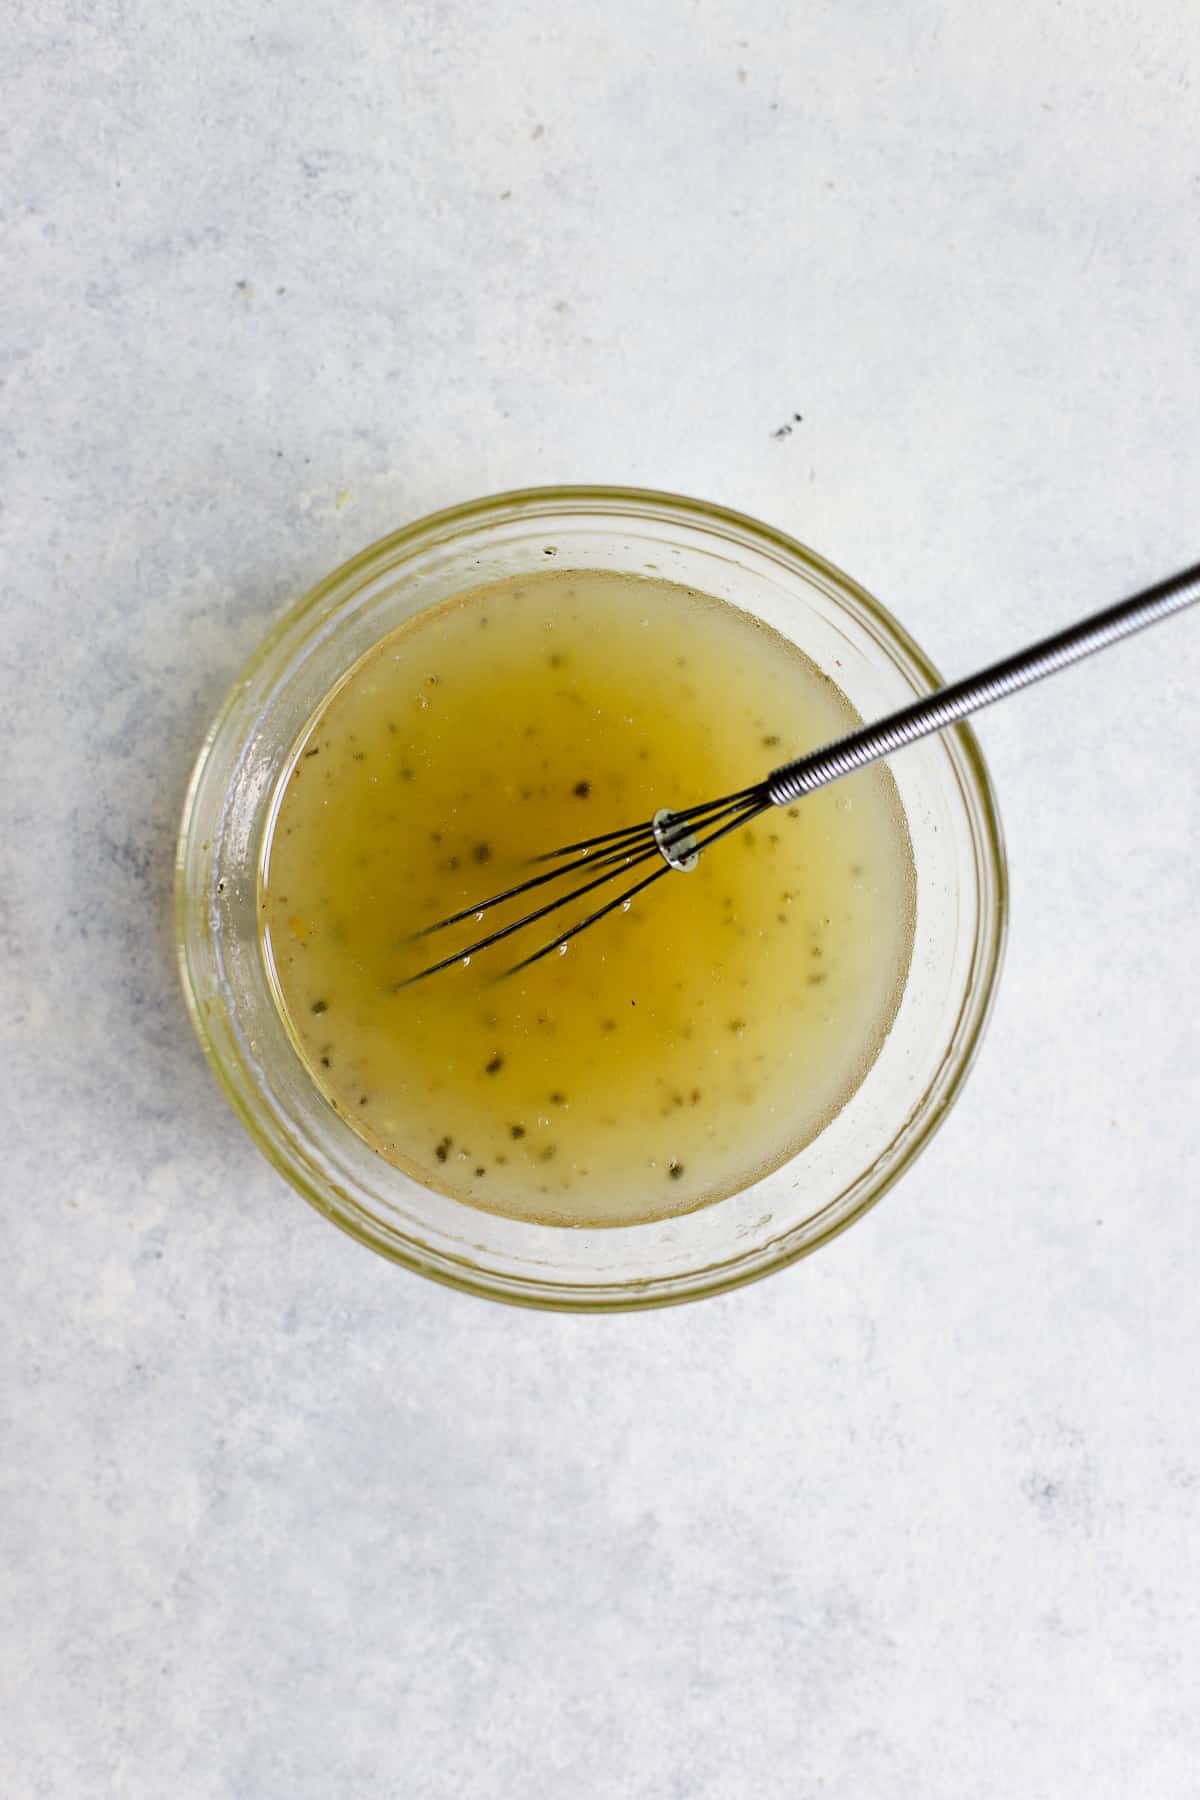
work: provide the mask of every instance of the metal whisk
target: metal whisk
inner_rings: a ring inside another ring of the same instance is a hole
[[[829,783],[949,725],[1200,600],[1200,565],[1196,565],[852,733],[778,768],[753,785],[699,805],[661,809],[648,821],[571,843],[534,860],[555,866],[427,927],[416,936],[422,939],[547,886],[587,872],[587,877],[500,928],[420,970],[398,986],[402,988],[471,958],[649,862],[654,867],[505,972],[515,973],[564,948],[572,938],[620,908],[669,873],[694,869],[701,852],[773,807],[788,806]]]

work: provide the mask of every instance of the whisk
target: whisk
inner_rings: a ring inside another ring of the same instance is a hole
[[[438,921],[415,935],[421,940],[549,886],[554,894],[517,918],[420,970],[396,986],[404,988],[486,951],[646,864],[652,868],[503,972],[513,975],[556,952],[565,952],[568,942],[618,909],[627,909],[636,897],[668,874],[693,870],[702,852],[773,807],[789,807],[823,786],[953,724],[968,715],[1177,612],[1200,600],[1200,563],[977,672],[806,755],[781,765],[758,782],[729,794],[691,806],[661,808],[648,821],[576,841],[537,857],[534,863],[553,865],[521,882]],[[586,875],[563,893],[551,885]]]

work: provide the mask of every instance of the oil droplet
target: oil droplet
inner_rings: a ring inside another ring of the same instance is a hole
[[[557,946],[559,955],[566,955],[568,947],[566,943],[562,943]]]
[[[461,960],[462,966],[465,968],[469,966],[471,961],[470,955],[465,955]]]

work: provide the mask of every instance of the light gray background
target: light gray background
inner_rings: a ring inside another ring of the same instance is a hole
[[[1013,932],[995,1023],[961,1105],[918,1167],[869,1219],[807,1264],[731,1298],[641,1318],[529,1316],[445,1292],[377,1261],[308,1211],[245,1141],[200,1059],[176,992],[169,901],[173,836],[188,766],[223,688],[278,611],[349,552],[428,509],[512,484],[591,479],[661,485],[743,506],[817,546],[891,605],[945,669],[958,671],[1200,555],[1200,21],[1193,5],[1011,1],[994,8],[873,0],[487,5],[481,0],[7,0],[2,42],[3,523],[0,760],[3,1208],[0,1791],[23,1796],[307,1800],[397,1796],[971,1800],[977,1796],[1193,1796],[1199,1764],[1200,1517],[1197,950],[1200,619],[1184,618],[984,720],[1013,862]]]

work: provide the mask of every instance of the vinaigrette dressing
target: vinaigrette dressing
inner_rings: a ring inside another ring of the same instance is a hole
[[[913,932],[914,876],[907,826],[890,772],[878,765],[755,822],[704,853],[694,873],[673,873],[554,955],[507,981],[494,978],[570,923],[570,911],[407,990],[396,985],[425,964],[516,915],[500,913],[414,945],[412,932],[528,876],[531,855],[740,787],[859,723],[842,694],[797,648],[744,612],[690,589],[624,574],[553,570],[481,587],[417,616],[373,649],[329,697],[300,740],[278,793],[259,883],[263,942],[279,1005],[294,1041],[323,1097],[382,1156],[429,1186],[490,1211],[562,1225],[615,1225],[657,1220],[734,1192],[786,1161],[829,1121],[862,1080],[887,1032],[907,977]]]

